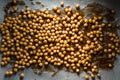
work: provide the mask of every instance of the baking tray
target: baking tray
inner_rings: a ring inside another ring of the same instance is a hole
[[[41,75],[34,74],[33,70],[29,68],[23,71],[25,74],[25,78],[22,80],[85,80],[84,76],[85,74],[84,72],[79,75],[78,75],[74,73],[67,72],[63,70],[59,71],[53,78],[52,75],[53,74],[55,73],[53,72],[47,72],[47,71],[42,73]],[[77,3],[79,3],[81,8],[82,8],[88,4],[90,3],[97,2],[102,4],[106,6],[106,7],[113,8],[117,11],[116,17],[118,18],[116,19],[120,19],[120,0],[63,0],[65,4],[65,6],[70,6],[75,7],[73,6]],[[114,64],[114,68],[111,70],[100,70],[101,75],[102,73],[101,80],[120,80],[120,55],[117,55],[117,59]],[[43,5],[44,3],[44,7],[37,5],[31,5],[31,1],[29,0],[24,0],[27,6],[28,6],[33,9],[43,9],[47,8],[50,9],[55,6],[61,6],[58,4],[62,1],[60,0],[33,0],[33,2],[40,1]],[[6,71],[8,70],[12,67],[9,65],[5,66],[7,67],[3,67],[1,68],[0,66],[0,80],[20,80],[19,76],[20,72],[19,72],[16,74],[10,77],[4,77],[5,70]],[[7,3],[11,1],[12,0],[0,0],[0,22],[1,24],[4,18],[4,13],[3,8]],[[120,30],[118,30],[118,34],[120,37]],[[20,8],[25,8],[23,7],[17,6]],[[1,53],[0,55],[0,61],[1,59]],[[1,39],[1,34],[0,36],[0,41]],[[100,80],[96,78],[95,80]],[[92,80],[91,78],[90,80]]]

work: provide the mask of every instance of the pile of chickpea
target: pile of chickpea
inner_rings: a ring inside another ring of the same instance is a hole
[[[46,66],[52,65],[58,68],[66,68],[67,71],[73,71],[71,72],[81,73],[79,72],[83,71],[87,72],[90,71],[92,72],[90,76],[94,79],[96,74],[99,78],[101,76],[99,72],[99,68],[101,68],[100,64],[104,65],[109,68],[113,68],[113,62],[116,57],[116,53],[120,53],[120,41],[118,36],[116,32],[110,30],[113,25],[112,23],[104,23],[103,20],[103,16],[95,16],[91,18],[87,19],[84,19],[84,15],[81,14],[80,9],[80,5],[76,4],[74,10],[70,7],[63,8],[55,7],[54,6],[52,10],[41,10],[39,11],[28,8],[21,10],[19,14],[14,17],[9,16],[5,18],[3,23],[0,24],[0,32],[2,35],[2,37],[0,51],[2,54],[1,66],[4,66],[10,63],[14,63],[13,68],[5,73],[6,77],[14,74],[18,72],[19,70],[24,69],[31,66],[32,65],[36,65],[41,68],[41,67]],[[90,79],[88,74],[85,76],[86,80]],[[59,3],[62,7],[64,6],[64,2]],[[15,8],[11,11],[13,12],[17,10],[17,8]],[[21,77],[23,78],[25,74],[21,73]],[[107,62],[105,64],[105,61],[109,61]]]

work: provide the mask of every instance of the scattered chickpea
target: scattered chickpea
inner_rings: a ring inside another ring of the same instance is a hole
[[[2,35],[1,45],[0,48],[0,52],[3,53],[1,64],[1,66],[4,66],[8,64],[12,61],[12,56],[15,56],[15,61],[13,61],[14,65],[12,69],[12,71],[7,71],[6,70],[5,75],[9,76],[13,74],[13,73],[17,73],[20,69],[25,69],[23,68],[29,67],[36,64],[37,66],[41,68],[45,66],[49,66],[49,64],[53,64],[56,67],[60,67],[64,66],[69,72],[70,67],[72,72],[73,71],[77,73],[80,73],[81,68],[86,71],[90,69],[92,73],[90,76],[93,78],[95,78],[96,73],[98,77],[102,76],[98,73],[99,67],[96,65],[92,65],[93,62],[92,61],[93,58],[97,61],[98,58],[93,56],[106,54],[105,58],[109,58],[111,60],[116,57],[116,53],[120,53],[119,47],[119,43],[120,41],[117,34],[109,28],[114,28],[113,23],[105,23],[103,22],[104,16],[93,16],[93,18],[85,19],[83,15],[80,11],[78,11],[80,8],[80,4],[76,4],[74,9],[70,7],[68,7],[61,9],[58,7],[53,7],[53,11],[49,10],[41,10],[39,11],[28,8],[26,10],[22,9],[21,12],[14,17],[6,17],[3,23],[0,24],[0,32]],[[112,68],[113,67],[113,63],[109,63],[106,67]],[[12,12],[16,12],[17,11],[17,7],[12,8]],[[64,7],[64,3],[63,1],[59,3],[61,7]],[[20,78],[24,78],[24,73],[20,73]],[[85,76],[86,80],[89,80],[89,76],[87,75]],[[16,4],[17,0],[13,0],[13,3]],[[106,39],[112,41],[108,43],[107,43]],[[108,33],[105,29],[110,29]],[[111,13],[116,13],[113,11],[111,11]],[[106,35],[103,34],[106,33]],[[97,63],[100,64],[100,62]]]
[[[1,66],[4,66],[6,64],[3,62],[1,62]]]
[[[77,3],[75,6],[76,9],[79,9],[80,7],[79,3],[78,5]]]
[[[17,0],[13,0],[13,3],[16,4],[17,2]]]
[[[108,26],[109,27],[111,27],[113,25],[109,23]]]
[[[14,73],[18,72],[18,69],[17,68],[13,68],[13,72],[16,72]]]
[[[98,72],[97,77],[100,78],[101,76],[100,72],[99,74]]]
[[[112,68],[114,66],[112,64],[108,64],[108,67]]]
[[[62,2],[64,1],[60,2],[60,6],[63,7],[64,6],[64,2]]]
[[[93,74],[91,74],[91,78],[94,79],[95,77],[95,75]]]
[[[87,75],[85,75],[85,79],[88,80],[89,80],[89,76]]]
[[[111,13],[114,14],[115,12],[114,8],[113,10],[112,8]]]
[[[9,76],[9,72],[7,70],[5,73],[6,76]]]
[[[24,76],[24,73],[21,73],[20,76],[20,78],[24,78],[25,74]]]

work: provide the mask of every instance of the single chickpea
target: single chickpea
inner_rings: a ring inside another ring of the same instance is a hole
[[[76,4],[75,7],[77,9],[81,8],[80,7],[80,4]]]
[[[64,2],[62,2],[64,1],[60,2],[60,6],[63,7],[64,6]]]
[[[58,7],[53,7],[53,10],[56,11],[58,10]]]
[[[91,78],[94,79],[95,77],[95,75],[93,74],[91,74]]]
[[[20,76],[20,78],[24,78],[25,77],[24,73],[21,73]]]
[[[89,76],[87,75],[85,75],[85,79],[88,80],[89,80]]]
[[[97,77],[100,78],[101,76],[100,72],[99,74],[98,72]]]

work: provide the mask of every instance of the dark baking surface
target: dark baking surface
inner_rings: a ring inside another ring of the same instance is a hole
[[[40,75],[34,74],[35,73],[31,70],[33,69],[26,69],[24,70],[25,76],[26,77],[22,80],[85,80],[84,77],[85,73],[84,72],[78,76],[77,74],[63,71],[63,70],[58,72],[54,77],[50,76],[55,72],[42,72],[44,73]],[[120,0],[63,0],[65,4],[65,6],[70,6],[75,7],[73,6],[77,3],[79,3],[81,7],[82,8],[86,5],[93,2],[97,2],[102,4],[106,6],[106,7],[113,8],[117,11],[116,17],[118,18],[116,19],[120,19]],[[101,80],[120,80],[120,55],[118,55],[117,58],[117,60],[115,61],[113,70],[100,70],[100,72],[102,75]],[[33,2],[37,5],[31,5],[31,1],[29,0],[24,0],[27,6],[28,6],[33,9],[43,9],[47,8],[50,9],[55,6],[60,6],[59,3],[60,2],[62,1],[60,0],[33,0]],[[10,69],[11,66],[9,64],[8,66],[0,68],[0,80],[20,80],[19,77],[20,72],[15,75],[14,75],[10,77],[4,77],[4,72]],[[12,0],[0,0],[0,22],[1,24],[4,18],[4,13],[3,8],[7,3],[11,1]],[[43,5],[44,3],[44,7],[40,6],[35,3],[36,1],[40,1]],[[118,30],[118,33],[120,37],[120,30]],[[0,61],[1,59],[1,53],[0,55]],[[1,37],[0,35],[0,39],[1,41]],[[17,7],[21,8],[20,6]],[[95,79],[98,80],[100,79]],[[23,6],[22,8],[24,8]]]

